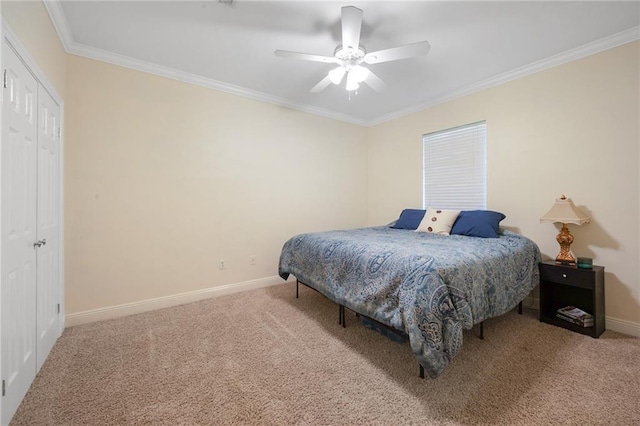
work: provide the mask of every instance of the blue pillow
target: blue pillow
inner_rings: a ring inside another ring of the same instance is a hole
[[[411,209],[406,209],[401,212],[400,218],[396,222],[391,228],[398,229],[408,229],[413,230],[417,229],[425,214],[427,210]]]
[[[484,210],[475,210],[473,211],[462,211],[452,227],[451,234],[463,235],[486,238],[498,238],[499,224],[506,216],[499,212]]]

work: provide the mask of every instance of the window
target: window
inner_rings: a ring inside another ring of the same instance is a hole
[[[486,209],[486,124],[484,121],[428,134],[423,136],[423,208],[432,207],[461,210]]]

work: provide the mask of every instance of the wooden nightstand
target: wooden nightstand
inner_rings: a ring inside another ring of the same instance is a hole
[[[551,324],[596,338],[600,336],[605,330],[604,299],[604,266],[594,266],[590,269],[583,269],[572,266],[558,264],[554,261],[546,261],[539,264],[540,276],[540,321]],[[556,317],[556,310],[563,307],[572,305],[594,315],[594,327],[582,327]]]

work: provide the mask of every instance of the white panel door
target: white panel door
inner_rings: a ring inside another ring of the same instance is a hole
[[[2,399],[2,425],[9,422],[27,391],[36,373],[36,250],[34,246],[36,240],[36,181],[37,129],[37,82],[10,47],[3,40],[2,53],[2,62],[7,71],[6,86],[3,90],[2,119],[1,174],[1,239],[0,243],[1,273],[1,320],[2,346],[1,369],[5,395]]]
[[[39,244],[37,251],[37,369],[39,370],[46,359],[58,336],[59,273],[58,269],[59,247],[59,148],[60,108],[44,88],[39,85],[38,94],[38,129],[37,144],[38,148],[37,167],[37,237]]]

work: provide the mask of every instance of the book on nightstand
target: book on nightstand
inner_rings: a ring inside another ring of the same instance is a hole
[[[590,327],[594,325],[594,316],[574,306],[567,306],[557,310],[556,317],[583,327]]]

